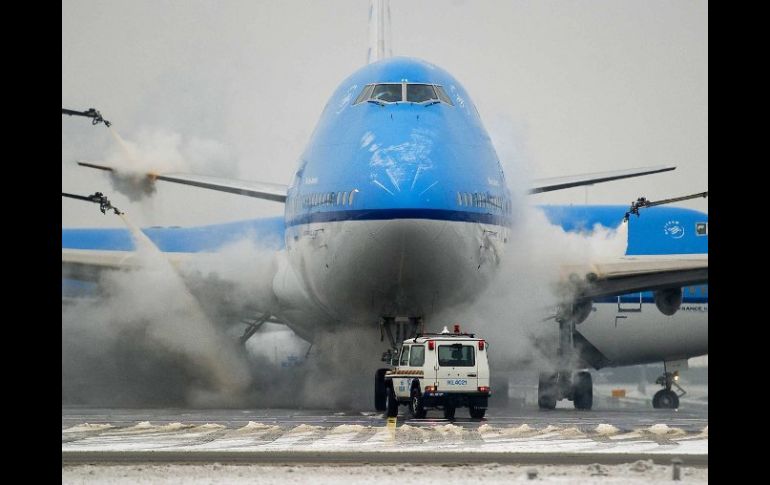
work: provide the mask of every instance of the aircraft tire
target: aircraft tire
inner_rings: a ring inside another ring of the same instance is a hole
[[[677,394],[672,390],[662,389],[655,394],[652,402],[654,408],[659,409],[677,409],[679,406],[679,398]]]
[[[557,400],[558,388],[557,374],[540,373],[539,377],[538,390],[538,405],[540,409],[544,409],[551,410],[555,409]]]
[[[586,371],[576,372],[573,378],[573,403],[575,408],[579,410],[590,410],[592,407],[593,396],[592,389],[592,377],[590,373]]]

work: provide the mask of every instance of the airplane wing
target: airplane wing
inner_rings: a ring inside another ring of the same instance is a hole
[[[191,294],[200,301],[226,309],[220,315],[224,321],[235,323],[239,322],[248,325],[242,341],[248,340],[264,322],[287,324],[273,312],[279,307],[275,302],[275,297],[270,284],[253,287],[254,292],[251,296],[255,302],[241,306],[235,306],[229,303],[233,290],[232,282],[216,275],[207,277],[199,272],[201,263],[217,261],[217,253],[186,253],[164,252],[164,256],[182,278]],[[134,251],[118,251],[62,248],[62,281],[66,280],[98,284],[102,275],[111,271],[128,271],[144,269],[147,261]],[[63,301],[75,301],[83,297],[70,298],[63,295]]]
[[[649,291],[703,284],[708,283],[708,254],[696,257],[678,258],[638,257],[628,257],[619,261],[581,266],[563,267],[562,295],[571,295],[575,301],[600,298],[644,291]]]
[[[252,181],[246,181],[194,174],[180,173],[159,174],[147,173],[147,179],[152,182],[158,180],[199,187],[241,195],[280,202],[286,202],[287,185]],[[78,165],[112,172],[117,172],[113,167],[83,162],[78,162]]]
[[[118,251],[62,248],[62,278],[93,282],[98,281],[99,277],[104,271],[115,270],[127,270],[138,269],[142,266],[136,253],[128,251]],[[176,269],[189,257],[189,253],[169,253],[164,253],[164,255]]]
[[[660,166],[643,167],[639,168],[593,173],[578,175],[537,179],[533,182],[533,187],[529,190],[529,194],[533,194],[558,190],[574,187],[606,182],[616,180],[641,176],[675,170],[675,166],[660,165]]]

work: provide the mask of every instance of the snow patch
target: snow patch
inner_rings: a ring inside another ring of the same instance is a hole
[[[207,424],[200,425],[195,428],[198,430],[210,431],[213,430],[224,429],[227,427],[219,424],[209,423],[205,423]]]
[[[339,425],[334,428],[329,432],[332,434],[358,433],[368,428],[361,425]]]
[[[262,423],[258,423],[253,421],[250,421],[245,425],[237,430],[240,431],[254,431],[273,430],[279,428],[278,426],[268,425]]]
[[[115,427],[110,424],[95,424],[83,423],[85,424],[76,425],[69,428],[63,430],[62,432],[83,432],[98,431]]]
[[[589,465],[586,469],[590,474],[592,476],[609,476],[609,471],[608,467],[602,465],[597,463]]]
[[[304,424],[300,424],[286,433],[288,435],[306,433],[313,433],[317,431],[322,429],[323,427]]]
[[[603,436],[607,436],[617,434],[620,430],[616,427],[612,425],[602,423],[597,426],[594,431],[595,433]]]
[[[629,466],[629,471],[640,472],[645,472],[653,469],[654,466],[653,461],[648,459],[649,460],[638,460]]]
[[[517,427],[504,428],[499,430],[499,435],[507,437],[521,437],[531,435],[538,431],[525,423]]]
[[[463,432],[463,428],[452,424],[448,424],[444,425],[440,425],[433,428],[436,432],[445,437],[457,437],[461,436]]]
[[[682,435],[686,434],[685,431],[679,428],[672,428],[665,424],[660,424],[660,423],[652,426],[645,431],[652,434],[659,435]]]
[[[561,435],[567,437],[581,437],[585,436],[585,433],[577,428],[578,427],[570,427],[562,430],[560,432]]]
[[[400,437],[408,439],[418,439],[422,440],[427,438],[428,432],[424,428],[412,426],[405,424],[396,429],[397,435]]]

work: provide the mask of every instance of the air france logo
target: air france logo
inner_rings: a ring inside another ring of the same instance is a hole
[[[664,233],[674,239],[681,239],[684,235],[684,228],[679,221],[673,220],[669,220],[664,226]]]

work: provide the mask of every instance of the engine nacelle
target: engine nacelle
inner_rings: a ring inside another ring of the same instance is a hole
[[[576,303],[566,304],[561,305],[557,319],[565,321],[572,320],[576,325],[581,323],[587,319],[593,309],[593,304],[592,300],[582,300]]]
[[[681,306],[682,300],[682,288],[668,288],[661,290],[655,291],[654,298],[655,303],[660,312],[668,316],[674,315],[678,311]]]

